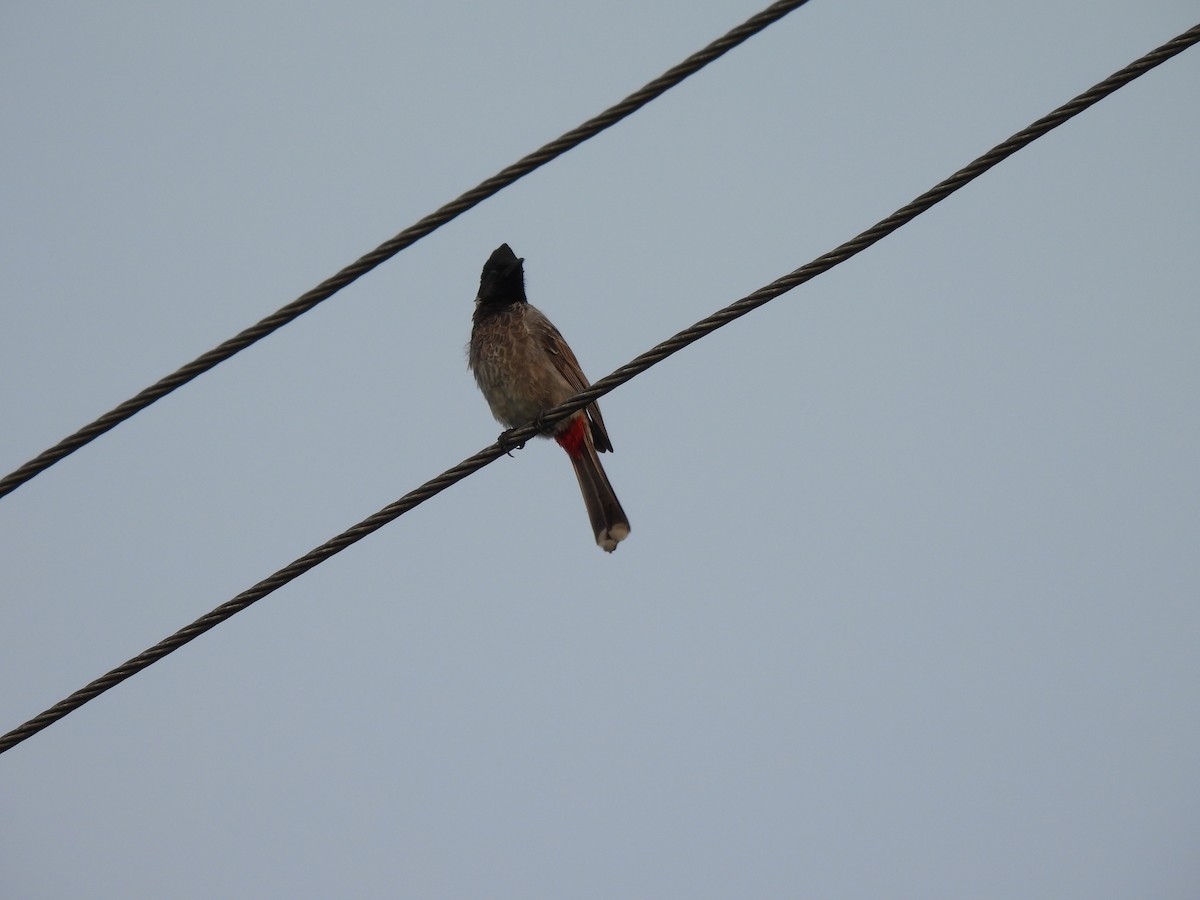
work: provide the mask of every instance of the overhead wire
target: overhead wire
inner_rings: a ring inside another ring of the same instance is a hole
[[[608,109],[505,168],[401,232],[285,306],[133,396],[0,479],[0,498],[7,494],[151,404],[299,317],[398,253],[511,184],[587,140],[614,125],[759,32],[801,6],[809,0],[778,0]]]
[[[843,244],[705,318],[644,353],[564,403],[544,412],[538,420],[504,433],[502,438],[290,563],[263,580],[4,735],[0,737],[0,753],[5,752],[160,659],[486,465],[516,446],[701,338],[856,255],[909,222],[1019,150],[1153,68],[1200,41],[1200,24],[1153,50],[999,144],[890,215]]]

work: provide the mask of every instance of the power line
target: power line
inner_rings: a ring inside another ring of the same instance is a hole
[[[0,480],[0,497],[7,495],[25,482],[153,403],[295,319],[401,251],[514,182],[627,117],[741,43],[809,0],[778,0],[610,108],[512,164],[403,231],[282,308],[170,374],[45,451]]]
[[[544,413],[540,420],[503,434],[505,447],[528,439],[697,340],[865,250],[1041,136],[1158,65],[1200,41],[1199,24],[1117,72],[992,149],[889,216],[840,246],[700,321],[631,361],[567,402]],[[102,676],[0,738],[0,753],[4,752],[311,569],[503,455],[504,449],[498,441],[316,548],[154,646]]]

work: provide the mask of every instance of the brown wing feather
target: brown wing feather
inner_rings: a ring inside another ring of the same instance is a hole
[[[539,336],[541,344],[553,362],[557,370],[571,386],[575,392],[580,392],[591,386],[571,348],[554,325],[543,314],[540,319],[544,326]],[[590,422],[593,441],[599,453],[613,450],[597,403],[593,402],[583,409]]]

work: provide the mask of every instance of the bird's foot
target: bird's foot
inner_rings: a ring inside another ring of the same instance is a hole
[[[500,434],[497,440],[497,443],[502,451],[507,455],[511,456],[513,450],[520,450],[524,448],[526,441],[513,439],[513,432],[517,429],[508,429]]]

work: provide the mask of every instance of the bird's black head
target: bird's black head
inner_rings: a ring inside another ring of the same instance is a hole
[[[478,298],[479,303],[497,306],[503,306],[526,301],[523,277],[523,259],[517,257],[506,242],[493,252],[483,267]]]

